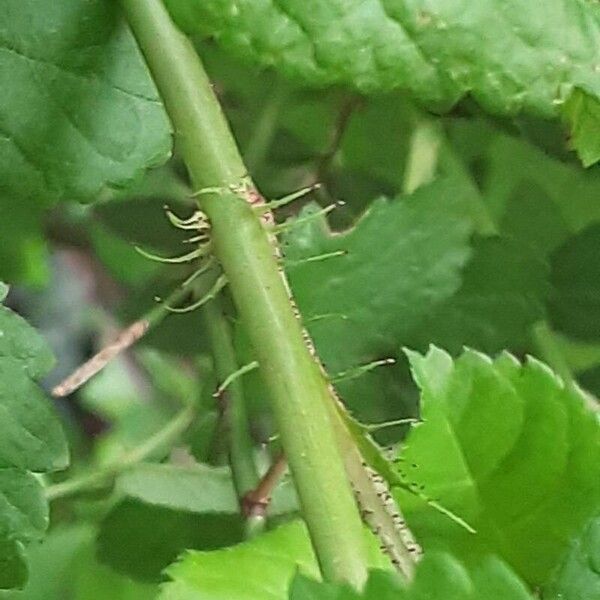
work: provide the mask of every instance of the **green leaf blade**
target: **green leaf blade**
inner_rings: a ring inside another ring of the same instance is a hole
[[[41,539],[48,525],[48,506],[42,485],[30,471],[42,473],[64,468],[68,465],[68,448],[59,419],[50,403],[36,383],[51,367],[54,361],[52,354],[40,335],[20,317],[5,307],[0,307],[0,588],[22,587],[26,584],[28,570],[24,552],[24,544]]]
[[[469,92],[489,113],[511,115],[523,112],[546,118],[558,116],[560,107],[577,87],[585,91],[596,101],[600,95],[597,67],[600,62],[600,17],[596,4],[574,0],[551,0],[541,13],[525,0],[513,0],[500,4],[491,0],[465,5],[455,0],[439,2],[388,0],[345,0],[334,3],[324,0],[313,2],[309,11],[304,3],[297,0],[261,3],[260,7],[249,1],[233,3],[228,0],[168,0],[167,5],[183,31],[215,38],[228,51],[251,58],[263,66],[274,66],[285,74],[310,85],[351,84],[363,92],[378,92],[395,88],[409,89],[417,99],[439,109],[448,109]],[[584,151],[584,160],[591,160],[597,154]]]
[[[460,556],[472,558],[496,552],[532,585],[544,585],[561,560],[565,550],[600,504],[600,425],[596,414],[586,408],[580,392],[569,389],[544,365],[531,358],[523,366],[508,354],[493,360],[468,350],[449,367],[449,360],[438,349],[433,349],[424,357],[408,354],[422,392],[424,423],[410,431],[399,467],[408,480],[421,487],[423,493],[467,520],[478,532],[471,535],[436,515],[419,500],[400,491],[398,496],[413,530],[427,549],[430,545],[450,547]]]
[[[2,4],[3,24],[0,42],[0,111],[1,120],[0,139],[3,149],[0,165],[0,189],[16,200],[47,198],[87,200],[94,197],[105,185],[120,186],[137,177],[145,167],[156,165],[166,159],[170,150],[169,127],[161,104],[143,65],[140,54],[116,6],[99,1],[87,2],[76,0],[49,4],[40,0],[15,1],[4,0]]]

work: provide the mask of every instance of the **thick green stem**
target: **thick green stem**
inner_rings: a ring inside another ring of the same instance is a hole
[[[210,219],[215,252],[228,278],[234,300],[257,357],[278,423],[282,441],[297,487],[305,518],[325,579],[346,581],[359,587],[366,579],[366,546],[361,521],[336,443],[326,404],[331,401],[326,381],[304,342],[301,326],[295,316],[269,235],[249,204],[233,192],[201,196],[201,206]],[[247,174],[230,131],[199,59],[192,45],[175,27],[160,0],[123,0],[130,24],[147,61],[174,127],[177,141],[196,189],[215,186],[239,186]]]

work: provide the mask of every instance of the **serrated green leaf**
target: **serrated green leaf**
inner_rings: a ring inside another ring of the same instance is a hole
[[[106,185],[123,185],[140,174],[143,169],[167,159],[171,143],[167,119],[134,41],[116,5],[98,0],[69,0],[49,3],[42,0],[3,0],[0,5],[2,20],[0,44],[0,137],[3,150],[0,162],[0,190],[18,202],[28,199],[91,199]]]
[[[53,408],[35,381],[47,372],[53,363],[52,354],[42,338],[20,317],[4,306],[0,306],[0,560],[0,589],[24,585],[27,577],[27,567],[24,557],[23,544],[41,538],[48,524],[48,507],[41,484],[29,471],[43,472],[64,468],[68,462],[68,451],[61,425]]]
[[[309,8],[296,0],[256,3],[248,1],[234,3],[229,0],[168,0],[167,4],[178,24],[187,32],[213,36],[225,48],[313,85],[352,84],[362,91],[372,92],[395,88],[408,89],[421,101],[446,109],[468,92],[489,112],[511,115],[523,111],[546,117],[557,116],[559,106],[568,98],[574,87],[580,87],[595,99],[600,95],[597,68],[600,59],[597,41],[600,35],[598,9],[593,3],[570,0],[554,0],[546,3],[542,14],[524,0],[513,0],[500,6],[492,0],[464,6],[455,0],[441,2],[387,0],[381,1],[342,0],[333,4],[327,0],[314,1]]]
[[[188,552],[176,563],[170,566],[166,572],[172,581],[164,585],[160,599],[165,600],[252,600],[284,600],[287,596],[287,592],[290,581],[298,569],[302,572],[315,578],[320,575],[305,525],[298,520],[277,528],[277,529],[234,547],[213,552]]]
[[[583,165],[587,167],[592,165],[600,160],[600,103],[597,97],[591,95],[580,89],[575,89],[562,108],[562,114],[569,126],[571,133],[570,145],[576,150]]]
[[[600,245],[600,224],[594,224],[570,239],[554,252],[551,258],[551,282],[553,287],[550,305],[550,318],[553,325],[562,332],[579,339],[591,341],[597,340],[600,336],[600,267],[596,258]]]
[[[507,353],[494,361],[469,350],[454,362],[440,350],[433,348],[425,357],[409,354],[416,380],[421,388],[423,424],[411,430],[401,457],[401,469],[426,495],[465,518],[477,531],[476,535],[469,534],[435,514],[412,496],[399,491],[399,498],[415,534],[426,546],[449,546],[468,559],[487,553],[496,553],[512,565],[523,578],[535,585],[543,584],[560,561],[565,548],[600,505],[600,423],[595,414],[586,409],[581,395],[575,390],[569,390],[542,364],[532,359],[522,366]],[[447,472],[438,465],[450,463],[457,467]]]
[[[566,555],[564,560],[553,576],[549,584],[544,588],[542,598],[546,600],[589,600],[600,598],[600,517],[596,517],[589,523],[578,537],[573,540],[570,548]]]
[[[284,241],[289,279],[305,322],[314,339],[320,356],[331,374],[394,352],[398,339],[403,339],[434,307],[453,293],[459,285],[459,273],[469,254],[468,241],[470,226],[460,201],[461,187],[450,180],[441,180],[419,190],[411,196],[374,202],[352,229],[340,234],[331,234],[323,220],[294,225]],[[343,250],[344,255],[315,262],[297,262],[308,258]]]
[[[420,329],[413,337],[412,345],[425,348],[430,342],[455,352],[466,346],[491,353],[507,348],[518,350],[529,346],[531,325],[545,316],[544,302],[550,289],[548,280],[549,268],[546,262],[538,257],[525,245],[505,238],[480,238],[474,241],[473,254],[463,273],[462,285],[456,293],[424,319]]]
[[[211,552],[189,551],[165,571],[172,581],[164,585],[160,599],[165,600],[231,600],[285,600],[294,574],[299,572],[313,578],[319,578],[319,570],[305,523],[297,519],[235,546]],[[365,528],[368,566],[374,569],[392,569],[389,560],[380,552],[378,540]]]
[[[501,561],[494,557],[488,557],[476,565],[468,569],[450,555],[437,552],[427,553],[417,568],[414,582],[408,585],[399,580],[396,574],[372,571],[362,594],[342,585],[315,582],[300,574],[294,579],[288,600],[509,600],[532,600],[532,596],[514,573]]]

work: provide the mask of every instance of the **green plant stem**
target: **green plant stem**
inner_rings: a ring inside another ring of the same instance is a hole
[[[283,106],[288,96],[288,87],[283,81],[278,80],[275,84],[259,115],[249,141],[244,153],[244,160],[249,170],[253,173],[261,168],[265,162],[274,137],[277,130],[278,117]]]
[[[255,488],[260,479],[254,459],[254,445],[248,427],[248,421],[241,379],[235,379],[223,393],[224,417],[228,437],[229,457],[234,483],[238,497],[241,501],[246,493]],[[220,299],[217,298],[206,304],[202,310],[213,357],[215,372],[220,383],[224,382],[230,374],[238,371],[238,365],[231,337],[230,327],[223,313]]]
[[[271,239],[248,202],[233,193],[215,193],[200,196],[201,207],[210,219],[215,253],[227,275],[234,300],[256,355],[278,424],[282,442],[297,488],[303,512],[324,577],[328,580],[346,581],[358,587],[364,583],[367,573],[366,545],[359,513],[346,475],[329,417],[330,394],[324,377],[305,344],[301,327],[294,313]],[[141,48],[173,124],[177,141],[191,176],[195,188],[239,186],[247,173],[228,126],[199,59],[191,43],[177,30],[160,0],[122,0],[131,26]]]
[[[49,501],[104,487],[110,484],[117,475],[158,452],[170,448],[173,444],[190,425],[195,415],[195,406],[187,405],[179,412],[162,428],[144,442],[112,463],[92,472],[48,486],[45,491],[45,496]]]

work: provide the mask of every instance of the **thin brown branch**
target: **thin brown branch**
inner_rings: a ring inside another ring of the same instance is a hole
[[[282,453],[271,465],[269,469],[261,479],[258,485],[255,489],[248,492],[242,499],[242,512],[246,518],[255,517],[264,517],[266,513],[273,491],[283,476],[287,468],[287,462],[285,457]]]
[[[123,351],[131,346],[145,334],[149,327],[150,323],[147,319],[142,319],[135,322],[119,333],[116,339],[79,367],[71,374],[60,383],[52,389],[52,396],[57,397],[64,397],[72,393],[84,384],[92,377],[105,367],[111,360]]]

